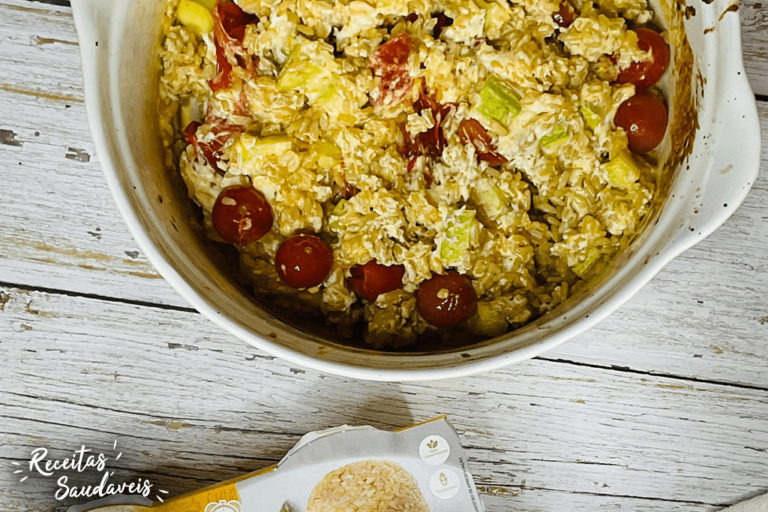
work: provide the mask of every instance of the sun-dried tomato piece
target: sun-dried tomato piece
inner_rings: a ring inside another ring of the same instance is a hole
[[[462,144],[466,144],[471,143],[475,148],[478,159],[488,162],[491,166],[496,167],[506,163],[507,159],[499,153],[493,145],[491,137],[481,123],[474,119],[463,119],[459,125],[457,133]]]
[[[433,31],[432,35],[434,39],[438,39],[442,32],[444,28],[452,25],[454,20],[450,17],[446,15],[442,12],[432,14],[431,16],[437,20]]]
[[[360,192],[359,188],[349,183],[344,178],[344,187],[342,191],[343,198],[348,200],[355,196],[356,194]]]
[[[405,129],[404,124],[401,128],[404,136],[404,152],[407,157],[412,157],[420,155],[427,155],[435,158],[440,157],[447,142],[443,132],[442,125],[453,108],[455,108],[455,104],[451,103],[441,104],[432,96],[428,94],[425,87],[422,87],[419,98],[413,103],[414,111],[419,112],[426,110],[430,110],[434,121],[433,127],[426,131],[418,134],[412,139]]]

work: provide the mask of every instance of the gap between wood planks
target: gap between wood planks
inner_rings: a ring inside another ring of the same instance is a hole
[[[723,381],[715,379],[705,379],[697,377],[634,369],[626,366],[610,365],[603,365],[583,362],[560,358],[551,358],[544,356],[536,356],[534,360],[550,362],[550,363],[586,367],[613,372],[617,372],[643,376],[652,376],[688,382],[717,385],[768,392],[768,387]],[[0,288],[9,289],[13,288],[30,292],[38,292],[54,295],[81,298],[157,309],[175,311],[200,315],[196,309],[192,308],[116,297],[51,288],[39,287],[7,282],[0,282]]]
[[[59,6],[71,7],[70,1],[68,0],[26,0],[35,3],[40,3]]]

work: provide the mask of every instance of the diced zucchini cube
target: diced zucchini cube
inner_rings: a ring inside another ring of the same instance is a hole
[[[599,249],[594,247],[590,247],[587,252],[586,259],[582,262],[578,263],[572,267],[573,272],[577,274],[579,277],[583,277],[599,258],[601,254]]]
[[[458,264],[463,260],[469,249],[471,243],[475,221],[475,211],[469,210],[457,210],[447,221],[444,234],[446,238],[441,242],[439,252],[441,260],[445,266],[452,266]]]
[[[585,123],[590,129],[594,130],[602,121],[603,116],[600,114],[600,110],[594,105],[586,102],[582,102],[580,109],[580,111]]]
[[[328,228],[337,232],[340,228],[340,217],[344,214],[348,201],[344,199],[340,199],[338,203],[335,205],[328,218]]]
[[[338,163],[341,158],[341,153],[338,147],[333,143],[328,141],[320,140],[313,145],[312,147],[316,154],[316,160],[319,167],[323,169],[329,169]]]
[[[484,213],[491,219],[495,219],[501,215],[508,207],[509,197],[498,187],[490,184],[484,181],[480,181],[473,191],[473,198],[477,204],[481,207]]]
[[[279,75],[277,84],[279,89],[284,91],[293,90],[303,86],[309,82],[314,77],[325,74],[321,66],[310,61],[308,56],[302,54],[302,45],[298,44],[290,53]]]
[[[521,107],[519,99],[520,95],[510,86],[506,84],[494,75],[490,75],[486,81],[480,93],[480,102],[476,107],[479,112],[488,118],[496,121],[507,127],[520,111]]]
[[[498,35],[505,23],[511,19],[511,14],[509,8],[501,5],[495,1],[492,0],[483,6],[486,10],[484,30],[485,34],[494,34]]]
[[[243,162],[248,162],[259,159],[272,156],[279,156],[292,149],[293,145],[292,139],[285,135],[279,135],[264,137],[262,138],[247,134],[242,134],[236,144],[237,150],[241,156]]]
[[[216,5],[218,1],[219,0],[193,0],[196,2],[204,6],[210,10],[212,11],[213,9]]]
[[[619,188],[626,189],[632,186],[640,177],[641,171],[631,155],[628,151],[623,151],[614,158],[605,164],[604,163],[610,185]]]
[[[342,98],[341,89],[342,82],[337,72],[338,66],[329,48],[317,41],[310,41],[305,39],[295,46],[289,55],[279,75],[277,84],[279,89],[284,91],[298,89],[307,96],[310,104],[322,106],[327,105]]]
[[[475,333],[492,337],[500,335],[506,332],[508,325],[505,313],[494,308],[491,302],[487,301],[478,301],[476,312],[477,316],[472,320],[472,328]]]
[[[570,136],[567,127],[563,124],[558,124],[552,131],[550,134],[541,137],[540,142],[541,146],[545,148],[551,147],[556,144],[563,141],[567,140]]]

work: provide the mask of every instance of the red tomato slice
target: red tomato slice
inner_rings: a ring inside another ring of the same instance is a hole
[[[408,92],[413,84],[413,80],[407,69],[392,69],[384,72],[382,76],[377,95],[371,101],[376,106],[393,104],[402,99]]]
[[[229,88],[232,83],[232,63],[237,63],[251,72],[255,72],[255,69],[258,65],[258,59],[252,58],[242,45],[247,25],[256,23],[260,20],[254,15],[246,13],[234,2],[218,3],[214,11],[214,41],[216,46],[217,68],[217,74],[209,84],[213,92]]]
[[[188,144],[197,144],[196,138],[196,134],[197,130],[202,124],[196,121],[192,121],[185,127],[183,131],[183,135],[185,140]]]
[[[363,265],[358,265],[351,268],[351,277],[347,281],[348,285],[357,295],[370,302],[374,302],[379,295],[402,287],[402,281],[405,271],[405,267],[401,265],[388,266],[379,264],[374,259]]]
[[[258,23],[259,19],[256,15],[244,12],[235,2],[229,2],[225,3],[219,3],[216,8],[223,27],[227,34],[240,42],[244,40],[246,25]]]
[[[344,186],[342,190],[342,194],[344,198],[348,200],[355,196],[356,194],[360,192],[360,189],[346,181],[346,178],[344,178]]]
[[[639,62],[633,62],[626,68],[621,70],[617,78],[617,83],[631,83],[640,88],[645,88],[651,86],[659,80],[666,70],[669,64],[670,58],[670,52],[668,44],[658,32],[647,28],[638,28],[634,30],[638,37],[638,46],[641,50],[646,51],[650,50],[652,55],[650,60]]]
[[[214,78],[210,81],[209,85],[213,92],[229,88],[232,82],[232,78],[231,74],[232,70],[232,65],[229,63],[224,46],[217,42],[216,47],[217,68],[217,72]]]
[[[465,321],[474,313],[477,303],[476,293],[469,279],[454,271],[451,271],[441,275],[436,275],[421,284],[417,293],[417,308],[424,319],[431,324],[437,327],[449,327],[457,325]]]
[[[411,172],[415,166],[417,162],[419,157],[417,156],[410,158],[407,165],[407,172]]]
[[[378,47],[369,57],[369,64],[371,68],[376,75],[380,76],[388,69],[394,67],[404,67],[407,63],[409,57],[412,50],[412,41],[410,37],[407,33],[402,33],[393,37],[389,40]]]
[[[321,284],[326,278],[330,272],[333,260],[332,251],[317,235],[299,234],[286,239],[279,247],[275,257],[275,264],[278,275],[286,284],[296,289],[310,288]]]
[[[212,213],[212,220],[214,228],[222,239],[230,243],[244,246],[256,241],[270,231],[273,223],[273,215],[270,205],[263,195],[251,186],[247,185],[231,187],[222,190],[214,205]]]
[[[471,143],[476,149],[477,159],[488,162],[492,167],[497,167],[507,162],[506,158],[496,151],[492,143],[492,138],[480,122],[474,119],[463,119],[459,125],[458,130],[458,135],[461,143],[465,145]]]
[[[553,19],[557,25],[563,28],[566,28],[570,26],[578,15],[576,11],[572,5],[568,1],[563,0],[559,5],[558,11],[553,14]]]
[[[408,59],[413,47],[412,40],[408,34],[404,33],[395,36],[375,50],[369,58],[369,65],[376,76],[382,77],[378,90],[371,97],[372,105],[377,106],[391,104],[403,98],[409,91],[413,83],[413,79],[407,69]]]
[[[417,135],[416,136],[416,147],[419,154],[428,155],[434,157],[440,157],[446,144],[446,140],[440,123],[435,119],[435,125],[430,129]]]
[[[214,135],[206,142],[200,141],[196,133],[201,125],[198,121],[191,121],[183,132],[184,137],[187,142],[194,145],[197,152],[202,153],[207,162],[211,165],[218,174],[223,175],[225,174],[218,164],[219,160],[219,151],[234,134],[243,132],[243,126],[227,123],[226,121],[214,119],[212,122],[211,133]]]
[[[615,125],[624,129],[627,134],[629,149],[634,152],[644,153],[652,150],[660,144],[664,137],[666,130],[668,117],[667,110],[662,100],[644,91],[640,91],[636,95],[622,103],[617,110],[614,120]]]
[[[440,104],[435,98],[426,92],[426,87],[423,86],[419,97],[414,103],[413,107],[415,112],[420,112],[426,109],[431,110],[434,121],[434,126],[425,132],[422,132],[416,135],[415,139],[411,139],[404,124],[400,126],[403,134],[404,144],[403,150],[406,157],[411,158],[416,156],[425,155],[437,158],[441,156],[444,148],[447,142],[443,133],[442,124],[455,106],[453,103]]]

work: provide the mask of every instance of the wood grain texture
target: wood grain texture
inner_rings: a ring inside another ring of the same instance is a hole
[[[17,112],[18,118],[0,120],[0,129],[5,130],[5,144],[0,144],[3,172],[10,185],[0,188],[0,201],[6,208],[0,236],[0,253],[4,256],[0,268],[0,281],[10,282],[139,300],[187,307],[186,303],[168,286],[141,254],[117,211],[95,156],[82,103],[73,103],[70,108],[59,101],[0,91],[0,112]]]
[[[742,26],[742,44],[744,65],[753,90],[757,94],[768,97],[768,4],[761,0],[751,1],[741,2],[739,13]]]
[[[446,412],[461,434],[479,485],[504,488],[502,501],[489,500],[489,512],[521,508],[539,509],[540,494],[573,492],[580,496],[630,496],[648,499],[635,509],[674,508],[677,501],[710,509],[768,489],[764,459],[768,444],[768,395],[762,390],[688,381],[544,361],[533,361],[482,376],[425,384],[390,384],[357,382],[299,369],[250,349],[189,313],[7,288],[0,323],[0,347],[12,365],[0,391],[3,439],[0,459],[22,460],[32,447],[43,445],[60,449],[82,442],[103,446],[118,438],[125,454],[120,462],[126,470],[189,478],[182,490],[264,466],[278,459],[305,431],[342,423],[369,424],[390,429]],[[22,500],[26,488],[8,485],[12,498]],[[551,495],[551,504],[567,497]]]

